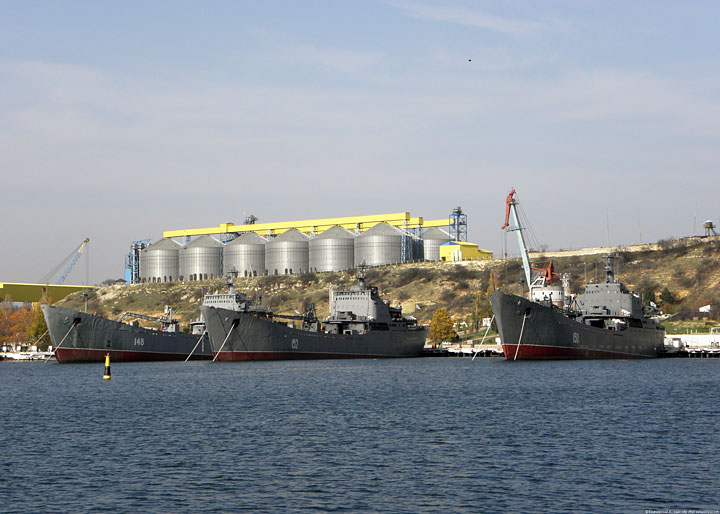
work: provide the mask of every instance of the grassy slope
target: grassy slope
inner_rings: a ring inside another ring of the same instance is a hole
[[[428,323],[437,307],[446,307],[454,317],[470,322],[474,311],[486,317],[488,309],[485,297],[491,272],[503,291],[519,293],[522,271],[519,259],[458,263],[423,263],[388,266],[371,269],[366,272],[368,283],[377,286],[385,299],[402,306],[405,313],[415,315],[422,323]],[[621,252],[616,272],[617,277],[635,291],[654,289],[658,294],[666,286],[678,299],[675,305],[664,305],[666,311],[679,313],[676,318],[696,316],[698,306],[720,302],[720,241],[691,240],[675,242],[655,251],[637,252]],[[90,297],[88,310],[114,319],[126,311],[155,315],[162,314],[164,305],[171,305],[183,323],[197,318],[204,288],[209,292],[224,292],[226,288],[222,280],[186,283],[142,284],[104,287]],[[264,303],[278,312],[288,313],[303,312],[309,303],[315,303],[319,318],[328,315],[328,288],[349,286],[355,282],[355,271],[349,272],[237,279],[236,288],[254,297],[261,293]],[[603,280],[605,259],[602,255],[554,258],[556,272],[570,274],[572,292],[580,292],[586,280]],[[75,308],[82,308],[82,297],[76,293],[60,303]],[[686,325],[678,325],[678,331],[686,331]],[[677,323],[671,321],[669,328]]]

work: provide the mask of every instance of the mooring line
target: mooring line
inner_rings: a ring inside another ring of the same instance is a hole
[[[77,324],[74,320],[70,328],[53,352],[50,356],[48,356],[44,362],[48,362],[51,357],[55,355],[56,352],[60,347],[66,338],[72,330],[76,325]]]
[[[493,320],[494,320],[495,315],[494,313],[484,335],[481,341],[480,345],[482,345],[492,325]],[[472,361],[476,357],[480,350],[481,349],[478,349],[473,356],[474,357],[470,360]]]
[[[202,335],[201,336],[193,349],[185,360],[184,362],[187,362],[190,358],[194,352],[195,350],[203,339],[205,335],[207,332],[207,330],[204,330]]]
[[[212,362],[216,362],[215,361],[224,347],[232,332],[236,326],[236,322],[237,321],[233,320],[231,327],[227,335],[220,348],[214,357]]]
[[[516,360],[519,349],[519,347],[521,343],[523,333],[525,322],[528,316],[527,313],[523,313],[523,321],[519,338],[518,343],[516,347],[516,351],[513,360],[514,361]]]

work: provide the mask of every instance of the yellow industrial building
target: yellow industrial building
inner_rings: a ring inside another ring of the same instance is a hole
[[[477,244],[463,241],[451,241],[440,246],[440,261],[458,261],[475,260],[492,259],[493,256],[491,251],[480,249]]]

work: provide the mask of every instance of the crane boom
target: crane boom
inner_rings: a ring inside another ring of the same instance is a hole
[[[501,229],[511,231],[516,231],[526,280],[528,287],[532,284],[532,273],[530,264],[528,251],[525,242],[522,229],[517,212],[516,206],[517,202],[514,197],[515,189],[513,188],[508,195],[506,199],[506,211],[505,222]],[[512,222],[514,226],[510,226],[510,220]]]
[[[58,284],[63,284],[65,280],[79,259],[83,252],[86,246],[89,242],[89,238],[86,238],[76,251],[70,262],[63,273],[58,280]]]

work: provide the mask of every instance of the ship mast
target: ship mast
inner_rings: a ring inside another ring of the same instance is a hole
[[[511,231],[516,231],[526,280],[529,288],[532,284],[532,273],[530,265],[529,256],[525,242],[522,229],[516,207],[517,201],[514,199],[515,189],[513,188],[508,195],[506,199],[506,211],[505,222],[501,229]],[[512,216],[513,227],[509,227],[510,216]]]

